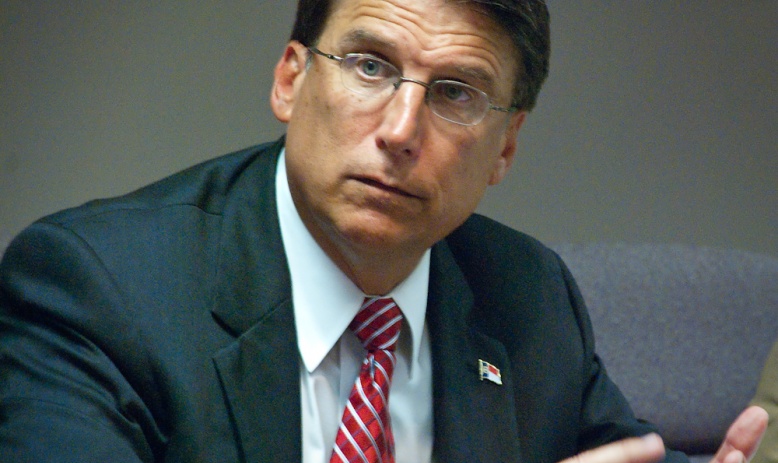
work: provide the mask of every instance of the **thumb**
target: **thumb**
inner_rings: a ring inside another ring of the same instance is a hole
[[[659,461],[664,457],[665,453],[664,445],[662,439],[656,434],[649,434],[639,438],[630,438],[614,442],[579,454],[559,463],[654,463]]]

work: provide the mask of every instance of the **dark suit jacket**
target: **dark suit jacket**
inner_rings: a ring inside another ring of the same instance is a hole
[[[121,198],[98,201],[45,218],[29,227],[9,246],[0,271],[0,461],[135,462],[139,461],[298,462],[302,459],[298,353],[288,271],[276,216],[273,173],[282,140],[210,161]],[[589,319],[574,281],[559,258],[537,241],[476,214],[432,250],[428,314],[433,359],[435,458],[438,462],[552,462],[615,439],[653,430],[636,419],[596,357]],[[503,386],[479,380],[477,359],[485,359],[502,370]]]

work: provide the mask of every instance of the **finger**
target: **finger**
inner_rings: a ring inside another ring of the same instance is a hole
[[[733,451],[727,455],[724,459],[724,463],[746,463],[747,461],[745,457],[742,452],[738,451]]]
[[[650,434],[640,438],[631,438],[622,440],[584,452],[559,463],[654,463],[661,460],[664,456],[665,452],[664,445],[661,438],[656,434]]]
[[[745,461],[749,460],[757,450],[762,437],[766,429],[768,420],[768,415],[766,411],[761,408],[756,406],[752,406],[742,412],[729,428],[725,437],[724,441],[712,461],[712,463],[729,463]]]

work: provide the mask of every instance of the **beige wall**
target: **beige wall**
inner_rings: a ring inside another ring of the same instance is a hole
[[[671,242],[743,249],[778,255],[778,156],[776,77],[778,73],[778,1],[666,0],[659,2],[552,2],[553,51],[551,76],[520,138],[520,149],[513,171],[505,183],[489,192],[480,211],[547,241]],[[0,0],[0,243],[39,216],[97,197],[123,193],[201,160],[281,135],[284,127],[274,122],[266,102],[273,66],[291,27],[293,1],[34,1]]]

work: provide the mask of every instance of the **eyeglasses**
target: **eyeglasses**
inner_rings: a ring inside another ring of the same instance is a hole
[[[357,53],[349,53],[342,57],[322,52],[314,47],[308,47],[308,51],[337,62],[340,66],[342,82],[345,88],[357,94],[375,98],[388,96],[394,93],[403,82],[411,82],[426,87],[425,101],[434,114],[448,121],[465,126],[472,126],[480,123],[491,110],[509,113],[517,111],[516,107],[502,107],[492,104],[488,95],[484,92],[468,84],[451,80],[437,80],[427,83],[402,76],[401,72],[392,64],[371,54]]]

